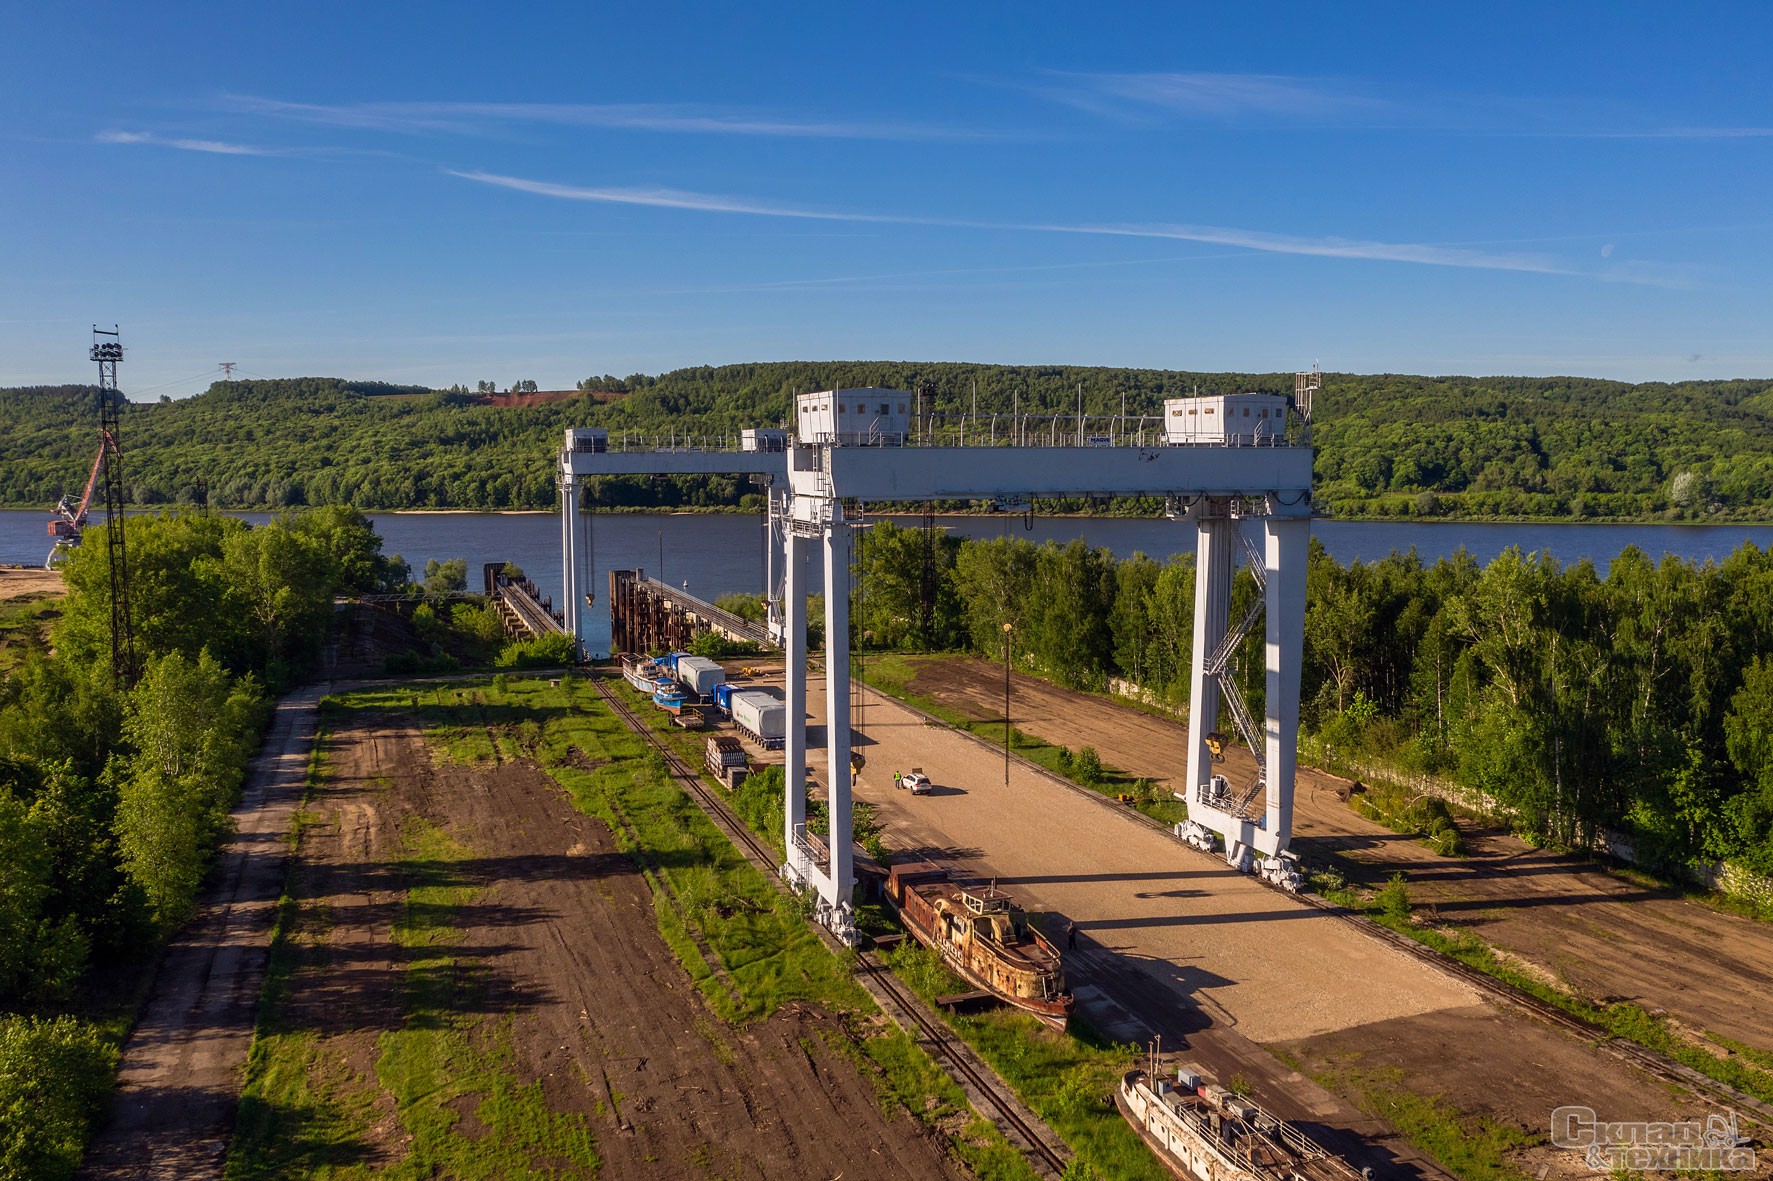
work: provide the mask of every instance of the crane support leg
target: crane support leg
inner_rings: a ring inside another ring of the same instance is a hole
[[[1185,783],[1190,796],[1209,780],[1212,772],[1206,735],[1216,730],[1220,703],[1218,680],[1208,673],[1210,660],[1224,638],[1228,629],[1233,571],[1237,546],[1237,523],[1230,518],[1229,502],[1222,498],[1203,499],[1194,509],[1197,531],[1195,609],[1193,636],[1193,657],[1190,670],[1190,714]]]
[[[796,872],[796,858],[806,819],[806,731],[807,649],[806,540],[791,530],[784,531],[783,548],[785,687],[785,815],[784,844],[788,859],[783,874],[793,880],[802,880]]]
[[[825,900],[835,908],[848,909],[853,883],[851,768],[849,600],[850,596],[849,530],[837,505],[824,535],[825,597],[826,704],[829,801],[830,896]]]
[[[1266,563],[1270,576],[1266,594],[1266,762],[1268,787],[1265,830],[1276,835],[1283,852],[1290,837],[1295,776],[1310,521],[1308,517],[1269,517],[1264,520]]]

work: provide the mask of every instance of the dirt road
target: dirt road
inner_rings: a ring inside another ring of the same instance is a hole
[[[330,777],[309,808],[317,817],[303,837],[294,888],[302,904],[301,962],[291,978],[286,1026],[315,1044],[315,1063],[341,1063],[336,1084],[372,1107],[376,1117],[351,1146],[352,1159],[374,1172],[405,1158],[413,1141],[388,1089],[387,1039],[412,1026],[410,948],[390,932],[391,921],[411,921],[417,888],[471,891],[472,899],[451,907],[449,956],[470,987],[437,1018],[496,1059],[510,1089],[539,1082],[549,1119],[590,1130],[603,1177],[946,1178],[964,1175],[923,1128],[903,1113],[886,1114],[872,1085],[838,1050],[849,1038],[838,1020],[813,1007],[791,1005],[755,1026],[734,1029],[714,1018],[658,930],[652,890],[603,824],[572,807],[554,781],[528,763],[443,764],[397,716],[352,714],[333,737]],[[461,860],[411,862],[413,826],[434,826],[467,852]],[[447,1104],[466,1129],[477,1127],[483,1099],[457,1070],[443,1082],[465,1091]]]
[[[241,804],[234,812],[237,832],[223,847],[214,884],[191,923],[166,950],[142,1014],[124,1048],[110,1122],[90,1148],[80,1176],[90,1179],[176,1181],[219,1177],[254,1028],[276,906],[283,889],[288,848],[284,838],[302,793],[315,730],[315,705],[323,690],[314,688],[279,701],[269,737],[254,763]]]
[[[1602,1001],[1629,1000],[1666,1013],[1693,1029],[1711,1031],[1761,1049],[1773,1051],[1773,926],[1711,909],[1668,891],[1646,889],[1571,857],[1532,848],[1503,829],[1464,826],[1469,855],[1448,859],[1357,814],[1335,795],[1344,780],[1301,766],[1295,796],[1295,847],[1309,859],[1316,849],[1371,865],[1375,881],[1401,870],[1408,874],[1412,898],[1443,922],[1467,927],[1585,997]],[[1095,746],[1106,764],[1177,786],[1184,758],[1185,726],[1090,694],[1067,692],[1037,678],[1016,676],[1011,692],[1015,726],[1054,743]],[[914,691],[980,718],[1002,717],[1002,667],[981,660],[945,657],[921,660]],[[1236,747],[1227,753],[1235,781],[1249,774],[1248,753]]]

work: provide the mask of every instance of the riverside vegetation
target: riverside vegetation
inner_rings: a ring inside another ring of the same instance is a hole
[[[126,406],[122,421],[132,499],[140,505],[192,500],[204,489],[212,505],[236,509],[348,503],[364,508],[545,509],[556,504],[551,460],[565,426],[592,426],[656,436],[723,435],[788,421],[794,391],[881,385],[920,392],[926,413],[1065,417],[1082,405],[1092,417],[1157,414],[1164,398],[1199,391],[1291,393],[1293,375],[901,362],[785,362],[689,368],[658,375],[589,378],[566,399],[495,404],[484,382],[480,392],[315,378],[219,382],[188,400]],[[1339,517],[1457,519],[1766,520],[1773,489],[1773,380],[1632,384],[1580,378],[1480,378],[1326,374],[1316,407],[1317,495],[1320,511]],[[0,505],[42,505],[82,486],[93,454],[93,386],[0,390]],[[590,502],[602,507],[760,507],[756,492],[742,477],[619,477],[592,481]],[[1128,502],[1105,507],[1127,513],[1156,513],[1162,505]],[[1061,501],[1054,512],[1104,507]]]
[[[0,1049],[0,1181],[71,1176],[110,1091],[117,1056],[159,948],[190,915],[268,714],[266,693],[297,680],[318,655],[334,594],[384,589],[397,574],[365,518],[351,510],[332,507],[249,528],[238,520],[192,513],[129,519],[128,534],[139,680],[126,690],[114,684],[111,663],[109,570],[103,527],[93,527],[63,568],[68,592],[44,642],[31,643],[0,683]]]

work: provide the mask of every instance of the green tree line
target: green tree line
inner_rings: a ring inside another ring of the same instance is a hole
[[[319,378],[219,382],[189,400],[128,406],[122,425],[130,497],[145,505],[207,500],[226,509],[350,503],[362,508],[546,508],[554,505],[553,458],[566,426],[594,426],[652,436],[719,435],[790,422],[795,392],[832,387],[885,386],[917,391],[928,413],[1070,415],[1081,405],[1091,416],[1157,415],[1164,399],[1194,392],[1292,392],[1292,375],[900,362],[780,362],[682,369],[656,376],[589,377],[575,397],[533,406],[494,406],[461,387],[439,390]],[[1765,519],[1773,495],[1773,380],[1633,384],[1581,378],[1480,378],[1326,374],[1315,405],[1318,502],[1332,516],[1404,518]],[[0,390],[0,505],[46,504],[81,488],[96,448],[95,391],[91,386]],[[756,507],[755,490],[738,478],[623,477],[594,482],[592,502],[607,507]]]
[[[1722,562],[1696,566],[1671,556],[1658,564],[1628,547],[1601,578],[1589,561],[1567,565],[1513,548],[1482,568],[1463,551],[1429,565],[1412,552],[1343,567],[1314,540],[1310,549],[1301,710],[1304,738],[1319,749],[1443,776],[1491,795],[1528,830],[1567,847],[1595,848],[1609,831],[1629,835],[1641,857],[1672,872],[1695,860],[1732,859],[1764,874],[1773,873],[1773,554],[1747,543]],[[855,629],[860,647],[967,651],[1013,662],[1069,686],[1100,691],[1111,677],[1127,678],[1178,705],[1186,701],[1192,645],[1193,558],[1115,560],[1108,550],[1006,538],[969,541],[880,522],[858,542]],[[1263,636],[1258,627],[1232,665],[1253,711],[1264,706]],[[1234,584],[1232,618],[1239,618],[1256,590],[1241,569]]]
[[[404,566],[382,558],[380,540],[356,510],[328,507],[252,528],[235,519],[193,512],[130,516],[126,526],[139,680],[120,688],[113,676],[107,527],[94,526],[63,567],[68,592],[46,649],[32,653],[0,683],[0,1179],[66,1177],[78,1163],[90,1126],[109,1094],[117,1033],[141,969],[191,913],[269,712],[266,691],[295,682],[318,656],[335,594],[386,589],[405,580]]]

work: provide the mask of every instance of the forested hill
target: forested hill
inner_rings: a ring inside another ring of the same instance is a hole
[[[565,426],[602,425],[615,431],[721,433],[787,421],[793,392],[839,386],[923,389],[928,409],[960,414],[976,399],[979,412],[1074,413],[1080,388],[1090,414],[1156,413],[1162,398],[1191,392],[1291,391],[1292,375],[895,362],[781,363],[696,368],[593,382],[627,396],[586,395],[534,406],[491,406],[470,393],[318,378],[222,382],[190,400],[127,406],[121,425],[131,497],[144,505],[189,499],[201,479],[218,508],[349,502],[364,508],[547,508],[555,502],[552,456]],[[1579,378],[1452,378],[1326,374],[1317,407],[1319,505],[1336,516],[1773,519],[1773,380],[1630,384]],[[45,504],[82,485],[96,447],[95,389],[75,386],[0,390],[0,504]],[[751,489],[739,480],[609,482],[599,492],[604,504],[735,505]]]

